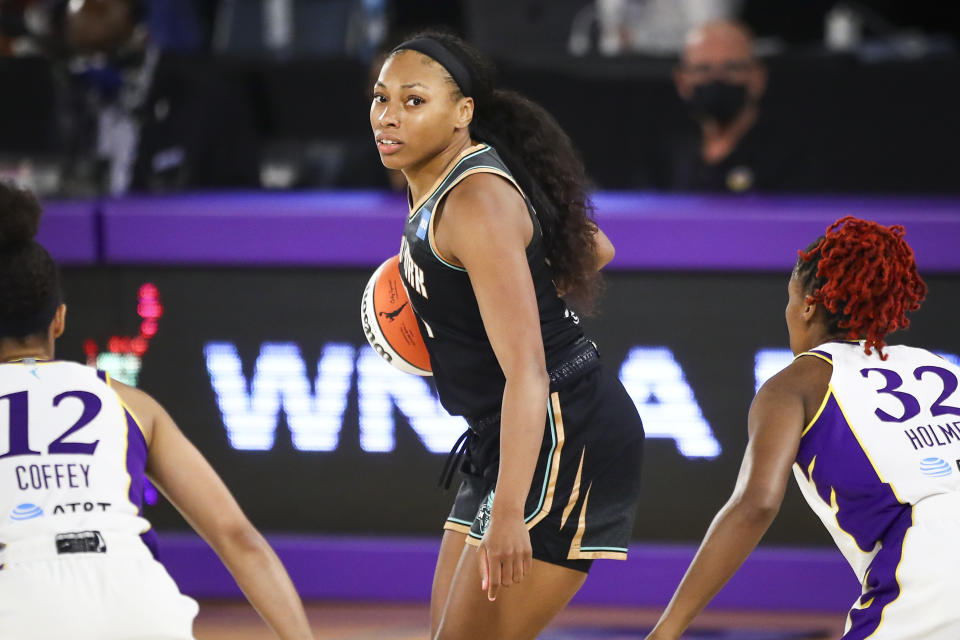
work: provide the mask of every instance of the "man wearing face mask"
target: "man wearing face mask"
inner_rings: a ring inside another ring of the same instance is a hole
[[[760,109],[760,101],[766,88],[767,70],[754,56],[751,35],[747,27],[739,23],[725,20],[711,22],[694,29],[687,35],[680,63],[673,74],[679,96],[697,125],[696,131],[668,142],[661,187],[668,190],[740,193],[754,191],[779,191],[802,190],[805,180],[801,175],[806,164],[797,144],[784,138],[793,127],[777,128]]]

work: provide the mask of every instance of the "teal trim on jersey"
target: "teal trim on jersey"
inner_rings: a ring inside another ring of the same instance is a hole
[[[618,552],[627,553],[628,549],[619,547],[585,547],[581,546],[579,551],[603,551]]]
[[[543,506],[552,468],[552,463],[557,445],[557,435],[552,403],[548,395],[547,410],[550,427],[552,442],[550,453],[547,460],[544,480],[542,484],[541,496],[538,504],[531,515],[525,517],[524,522],[528,522],[539,514]]]
[[[484,148],[483,148],[471,153],[460,160],[454,168],[450,173],[451,173],[461,164],[465,161],[482,153],[488,152],[493,148],[485,143],[480,143],[484,145]]]
[[[450,263],[446,261],[436,253],[431,244],[430,248],[431,252],[438,261],[445,266],[449,268],[460,272],[467,273],[466,269]]]
[[[452,174],[456,169],[461,164],[465,161],[478,155],[482,153],[488,152],[493,148],[485,143],[480,143],[484,145],[484,148],[478,150],[466,156],[459,161],[458,162],[451,171],[450,174]]]
[[[467,521],[451,517],[448,517],[447,520],[449,522],[453,522],[459,524],[461,524],[467,526],[472,526],[473,522],[471,521]]]

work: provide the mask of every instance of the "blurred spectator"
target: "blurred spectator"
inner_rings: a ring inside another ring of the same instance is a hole
[[[195,52],[204,51],[210,48],[214,15],[218,0],[148,0],[147,24],[151,39],[155,43],[164,51]]]
[[[220,0],[215,12],[213,49],[221,54],[272,59],[288,59],[302,57],[356,57],[367,61],[380,43],[388,27],[388,11],[387,0]]]
[[[692,27],[721,19],[733,19],[743,0],[595,0],[595,8],[599,31],[599,51],[606,55],[634,52],[658,55],[676,55],[684,45],[684,38]]]
[[[252,112],[244,93],[217,74],[206,73],[205,63],[162,52],[147,32],[147,0],[72,0],[62,8],[59,31],[64,52],[62,116],[67,156],[63,189],[72,196],[94,193],[122,194],[131,189],[157,191],[195,187],[237,187],[258,185],[258,151]]]
[[[30,56],[39,55],[45,52],[50,30],[49,16],[51,0],[0,0],[0,57],[17,56]]]
[[[333,188],[402,191],[407,186],[403,174],[384,167],[377,151],[368,116],[372,101],[373,87],[383,63],[392,47],[400,42],[400,38],[390,37],[374,53],[369,63],[335,61],[281,62],[271,65],[269,74],[264,74],[261,92],[266,102],[270,128],[265,137],[261,176],[263,186],[276,189]],[[337,100],[330,100],[330,87],[336,87]]]
[[[669,190],[726,192],[803,190],[810,181],[805,175],[809,170],[801,144],[789,132],[798,128],[796,123],[778,125],[775,119],[762,112],[760,103],[767,86],[767,68],[754,56],[751,34],[745,25],[730,21],[713,21],[694,29],[688,34],[680,63],[673,74],[677,92],[697,126],[693,131],[672,132],[660,144],[660,157],[649,157],[642,186]]]

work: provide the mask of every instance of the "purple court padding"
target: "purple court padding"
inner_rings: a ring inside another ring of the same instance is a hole
[[[919,268],[925,272],[951,272],[960,270],[960,259],[950,239],[960,239],[960,200],[941,198],[733,196],[706,196],[648,195],[632,193],[601,193],[595,197],[598,221],[617,246],[617,255],[612,266],[624,269],[745,270],[783,271],[791,269],[797,257],[797,251],[824,233],[827,226],[843,216],[852,215],[886,224],[905,225],[908,240],[915,251]]]
[[[37,241],[44,246],[59,263],[77,265],[92,264],[97,261],[99,244],[97,226],[96,203],[87,201],[58,201],[44,203],[42,216]]]
[[[378,601],[427,602],[440,540],[361,537],[346,538],[272,535],[268,537],[304,598]],[[760,549],[756,551],[710,605],[716,609],[816,611],[846,611],[860,594],[860,586],[842,556],[835,550]],[[694,554],[693,546],[637,544],[631,547],[628,561],[597,561],[588,580],[574,601],[580,604],[649,607],[665,606]],[[160,558],[185,593],[198,598],[234,598],[242,595],[212,550],[196,535],[167,533],[160,535]]]
[[[68,213],[81,204],[49,203],[42,238],[62,263],[87,263],[91,255],[100,255],[107,264],[254,266],[374,266],[397,251],[407,208],[403,196],[379,192],[275,192],[212,193],[126,198],[103,201],[97,213],[91,203],[88,220]],[[960,199],[900,197],[677,196],[623,192],[595,194],[596,217],[618,249],[611,268],[655,270],[734,270],[787,271],[793,266],[797,251],[818,236],[837,218],[850,214],[888,224],[903,223],[922,272],[960,272],[960,253],[954,248],[960,236]],[[100,235],[93,235],[94,221],[100,225]]]
[[[398,251],[407,208],[401,196],[376,192],[282,193],[249,192],[211,195],[182,195],[159,198],[127,198],[106,203],[104,210],[106,257],[112,263],[160,264],[334,266],[368,266],[378,264]]]

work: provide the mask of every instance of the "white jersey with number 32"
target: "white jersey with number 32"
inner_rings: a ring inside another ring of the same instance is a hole
[[[960,369],[929,351],[903,346],[884,347],[885,360],[875,351],[866,355],[862,343],[830,342],[801,355],[831,362],[833,370],[828,391],[817,414],[803,432],[793,470],[800,488],[862,583],[862,594],[849,613],[844,640],[955,640],[960,637],[960,585],[955,578],[960,571],[960,431]]]

